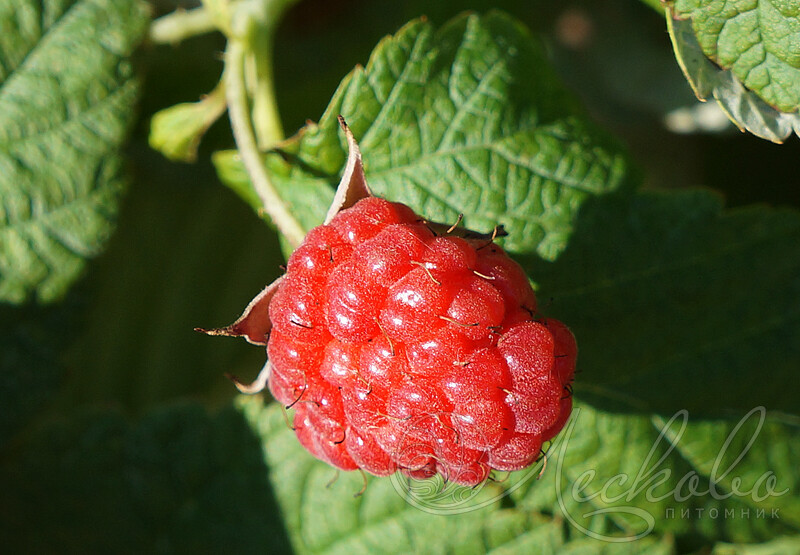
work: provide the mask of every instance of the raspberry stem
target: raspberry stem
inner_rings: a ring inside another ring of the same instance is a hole
[[[249,102],[245,83],[244,68],[246,53],[245,46],[241,40],[235,37],[230,37],[225,54],[225,62],[224,79],[230,119],[234,136],[240,155],[265,212],[272,220],[275,225],[293,247],[298,247],[306,233],[297,220],[289,211],[277,192],[267,172],[256,141],[250,117]]]
[[[216,23],[207,9],[203,7],[200,7],[188,10],[177,10],[154,20],[149,29],[149,39],[156,44],[166,44],[175,45],[188,38],[214,31],[216,27]]]

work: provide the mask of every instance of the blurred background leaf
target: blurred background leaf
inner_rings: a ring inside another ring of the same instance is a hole
[[[19,307],[0,304],[0,407],[0,450],[36,412],[45,408],[62,384],[65,372],[60,352],[75,336],[69,331],[78,325],[76,316],[80,311],[81,305],[74,295],[61,304],[47,307]]]
[[[231,323],[253,295],[279,275],[282,259],[277,241],[262,222],[208,174],[209,165],[172,168],[155,153],[142,147],[131,151],[132,159],[140,163],[134,172],[140,186],[128,196],[121,215],[119,229],[105,254],[96,262],[83,285],[92,290],[84,328],[66,353],[69,366],[75,369],[62,396],[68,405],[112,400],[135,410],[181,396],[204,395],[208,401],[232,398],[231,384],[223,376],[226,371],[245,377],[256,374],[266,357],[262,349],[244,348],[234,339],[213,341],[193,331],[194,326],[211,327]]]
[[[33,296],[42,303],[60,298],[79,275],[86,259],[98,255],[110,235],[123,183],[119,150],[135,115],[131,108],[137,96],[138,84],[129,57],[145,33],[148,21],[146,5],[138,0],[72,0],[42,3],[25,0],[19,3],[4,3],[0,8],[0,194],[3,198],[0,213],[0,302],[21,303]]]

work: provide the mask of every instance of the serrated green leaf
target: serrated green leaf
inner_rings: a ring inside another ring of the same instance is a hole
[[[310,125],[281,148],[282,154],[269,154],[269,165],[274,181],[287,183],[282,192],[296,181],[310,180],[318,191],[337,182],[345,160],[345,148],[336,117],[343,114],[361,145],[368,180],[377,194],[407,203],[430,219],[451,222],[462,212],[467,226],[484,232],[503,222],[510,233],[505,245],[513,251],[535,251],[552,260],[566,245],[578,207],[588,198],[617,189],[629,178],[626,160],[619,147],[587,121],[572,96],[566,92],[550,68],[542,48],[520,24],[497,12],[486,16],[468,15],[459,17],[437,31],[426,21],[412,22],[377,46],[365,68],[357,68],[343,80],[318,126]],[[314,212],[325,203],[305,194],[295,213]]]
[[[268,481],[268,472],[263,463],[260,445],[238,412],[227,409],[211,417],[201,407],[189,405],[167,408],[149,414],[136,424],[128,423],[118,412],[102,411],[76,416],[45,426],[0,463],[0,483],[3,493],[0,503],[0,538],[6,551],[17,553],[239,553],[287,552],[289,547]]]
[[[734,1],[730,0],[675,0],[674,5],[675,15],[680,18],[690,18],[693,30],[704,53],[719,66],[732,72],[746,88],[755,92],[768,104],[783,112],[797,112],[800,107],[800,3],[795,1],[755,0]]]
[[[631,196],[606,196],[584,205],[569,247],[554,264],[532,257],[522,261],[538,286],[539,299],[552,299],[544,309],[570,325],[579,341],[579,370],[574,388],[580,398],[600,407],[626,412],[670,414],[687,408],[693,416],[739,414],[761,404],[768,409],[800,415],[797,394],[787,385],[795,380],[800,352],[800,216],[796,211],[759,206],[723,211],[721,199],[705,191],[639,193]]]
[[[527,508],[503,508],[501,503],[506,485],[491,483],[475,490],[452,486],[436,492],[435,482],[413,482],[422,489],[409,494],[409,484],[397,476],[386,478],[367,478],[363,496],[353,497],[365,486],[359,473],[340,473],[312,457],[303,449],[281,413],[281,407],[275,404],[265,406],[261,400],[252,397],[239,399],[239,406],[264,444],[265,459],[271,471],[270,478],[296,553],[331,553],[354,554],[393,553],[481,553],[560,552],[571,549],[576,553],[669,553],[671,542],[654,537],[621,546],[611,546],[565,528],[563,518]],[[535,472],[526,474],[536,488]]]
[[[138,0],[55,0],[47,2],[25,1],[3,3],[0,7],[0,199],[0,300],[21,303],[33,294],[42,303],[60,297],[82,269],[85,260],[101,250],[111,230],[122,185],[121,164],[118,151],[132,119],[137,83],[128,57],[146,30],[147,13],[145,4]]]
[[[732,72],[712,63],[703,52],[689,20],[674,19],[672,11],[668,10],[667,17],[668,28],[678,62],[698,98],[704,100],[712,96],[718,103],[732,122],[742,130],[746,130],[762,138],[778,143],[782,142],[793,133],[800,135],[800,114],[796,111],[789,113],[780,111],[768,104],[754,92],[747,89]]]

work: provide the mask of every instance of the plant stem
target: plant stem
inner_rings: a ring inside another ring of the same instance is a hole
[[[272,62],[272,38],[271,34],[255,41],[254,50],[250,55],[248,61],[253,62],[255,79],[253,90],[252,109],[252,116],[255,133],[259,147],[263,149],[271,146],[284,138],[284,134],[276,102]]]
[[[176,44],[188,38],[213,31],[217,28],[208,11],[202,7],[189,10],[177,10],[154,20],[150,27],[149,34],[150,40],[157,44]]]
[[[251,21],[257,30],[248,34],[248,70],[253,70],[245,76],[251,79],[248,83],[252,97],[252,119],[255,133],[259,147],[263,149],[271,146],[283,139],[284,135],[275,98],[275,90],[273,66],[273,46],[276,29],[283,15],[297,0],[255,0],[251,14]]]
[[[287,209],[270,179],[263,162],[256,140],[251,122],[248,98],[244,75],[246,51],[240,39],[231,36],[226,51],[224,77],[229,114],[234,137],[241,157],[265,212],[291,245],[295,247],[301,243],[305,235],[304,229]]]

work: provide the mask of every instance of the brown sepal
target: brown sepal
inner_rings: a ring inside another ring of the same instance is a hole
[[[351,207],[361,199],[373,196],[366,180],[360,150],[352,132],[340,114],[338,120],[345,134],[348,145],[348,157],[345,168],[334,198],[325,219],[324,223],[328,224],[341,211]]]
[[[260,292],[248,305],[241,316],[231,325],[221,328],[210,329],[194,328],[199,332],[214,336],[232,336],[236,337],[243,336],[250,344],[265,346],[272,327],[269,315],[269,305],[283,279],[282,275]]]

